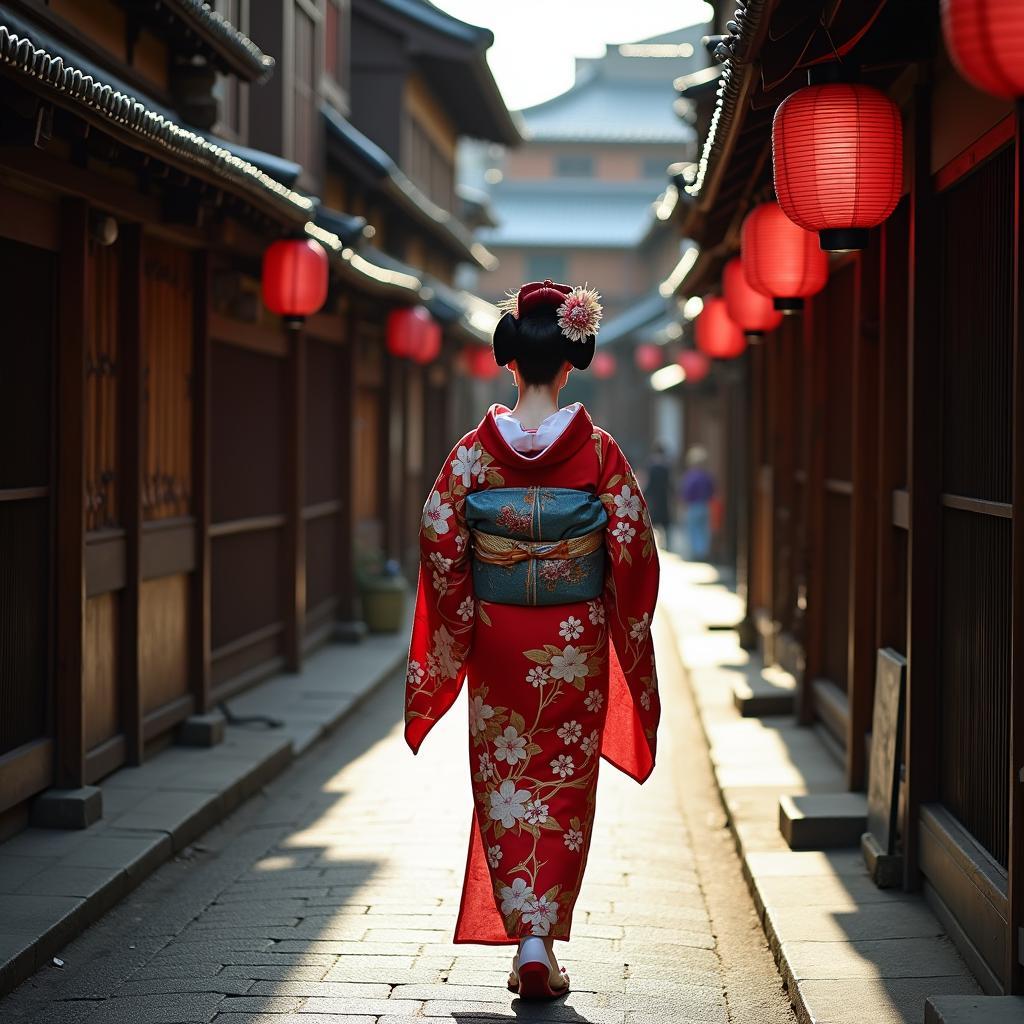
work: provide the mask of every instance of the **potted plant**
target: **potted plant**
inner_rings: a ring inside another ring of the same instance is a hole
[[[363,618],[370,632],[377,633],[393,633],[401,629],[405,619],[407,597],[409,590],[407,582],[401,573],[399,564],[394,560],[386,560],[379,551],[369,551],[359,558],[357,565],[357,575]]]

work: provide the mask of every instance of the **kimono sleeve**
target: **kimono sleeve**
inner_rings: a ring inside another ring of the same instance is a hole
[[[472,575],[468,559],[469,535],[464,516],[465,495],[481,469],[479,450],[472,433],[463,438],[449,455],[423,507],[419,538],[420,557],[415,612],[407,667],[405,709],[405,739],[415,753],[432,727],[454,703],[464,681],[466,662],[471,646],[475,614]]]
[[[608,569],[604,597],[610,643],[609,706],[602,744],[602,756],[637,780],[643,782],[653,769],[656,751],[656,737],[660,711],[654,648],[650,630],[657,598],[660,572],[655,539],[648,510],[632,469],[614,440],[608,437],[603,449],[599,494],[608,515],[606,539]]]

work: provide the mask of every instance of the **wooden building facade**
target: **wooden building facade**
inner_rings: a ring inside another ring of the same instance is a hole
[[[751,643],[798,678],[798,719],[818,730],[843,764],[850,790],[866,788],[879,650],[894,652],[906,665],[906,712],[902,743],[898,827],[905,888],[922,891],[988,992],[1024,992],[1024,610],[1024,264],[1022,257],[1024,129],[1020,108],[977,92],[960,77],[945,52],[935,3],[799,4],[750,0],[739,32],[723,29],[727,73],[716,97],[717,126],[706,135],[703,163],[680,211],[683,232],[702,243],[701,258],[679,291],[683,296],[714,288],[724,261],[738,252],[740,224],[753,204],[771,198],[771,116],[780,101],[805,82],[807,65],[840,57],[897,102],[903,118],[905,179],[902,200],[862,251],[832,255],[827,287],[744,357],[750,397],[743,404],[747,436],[734,455],[745,479],[740,574],[745,583]]]
[[[177,725],[277,671],[299,671],[308,652],[330,639],[359,636],[358,552],[401,558],[415,532],[427,471],[447,453],[446,420],[458,347],[487,338],[486,309],[449,287],[459,260],[489,258],[400,168],[401,151],[383,176],[327,166],[326,102],[343,124],[359,85],[349,71],[353,27],[348,4],[319,0],[273,5],[286,19],[256,44],[244,33],[272,6],[223,1],[220,12],[164,0],[146,7],[107,0],[26,1],[0,7],[0,297],[7,315],[0,342],[0,839],[25,825],[33,796],[50,787],[69,789],[97,782],[122,765],[139,763],[171,740]],[[329,253],[332,285],[326,306],[296,331],[265,311],[260,298],[261,254],[278,237],[315,237]],[[425,304],[444,327],[442,354],[428,367],[389,355],[384,342],[389,310]],[[513,142],[511,122],[469,105],[479,132]],[[449,54],[454,82],[490,43],[475,31],[474,51]],[[257,139],[255,126],[277,125],[278,139]],[[451,116],[453,139],[464,125]]]

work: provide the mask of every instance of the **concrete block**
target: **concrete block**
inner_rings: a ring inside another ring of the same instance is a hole
[[[881,888],[896,888],[902,884],[903,876],[903,861],[902,856],[894,854],[888,854],[883,851],[872,833],[866,831],[861,838],[861,850],[865,864],[872,879]]]
[[[211,747],[220,744],[224,738],[226,722],[224,716],[218,712],[190,716],[181,723],[177,730],[176,741],[179,745],[193,747]]]
[[[831,793],[779,797],[779,830],[791,849],[798,850],[856,847],[866,829],[867,819],[867,800],[862,793]]]
[[[734,705],[742,717],[761,717],[793,714],[796,688],[795,680],[792,675],[776,667],[771,667],[758,672],[751,672],[747,676],[736,680],[732,688]]]
[[[103,805],[101,788],[93,786],[85,786],[77,789],[49,789],[36,798],[32,805],[30,819],[33,826],[41,828],[66,829],[85,829],[102,818]]]
[[[1020,1024],[1024,1019],[1024,996],[993,997],[966,995],[943,995],[929,997],[925,1003],[925,1024]]]

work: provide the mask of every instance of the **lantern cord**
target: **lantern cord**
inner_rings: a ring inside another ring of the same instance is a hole
[[[843,59],[839,53],[828,26],[825,22],[825,17],[824,10],[821,11],[820,22],[830,46],[838,64],[843,65]]]

